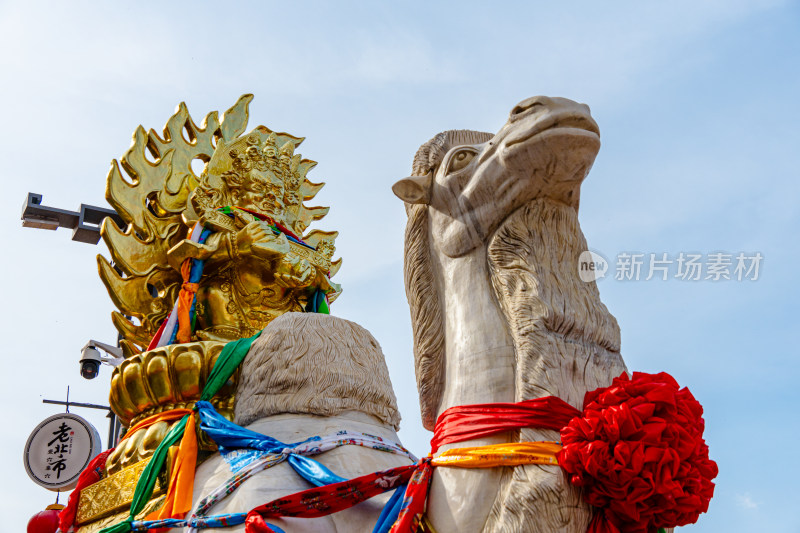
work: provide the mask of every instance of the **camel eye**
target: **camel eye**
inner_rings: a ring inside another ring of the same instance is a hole
[[[475,157],[476,153],[473,149],[465,149],[457,152],[451,157],[449,166],[448,173],[451,173],[462,169],[466,167],[472,160]]]

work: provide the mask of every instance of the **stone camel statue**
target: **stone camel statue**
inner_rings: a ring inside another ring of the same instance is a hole
[[[563,98],[536,97],[526,99],[513,108],[507,122],[496,135],[463,130],[442,132],[421,147],[413,160],[413,175],[396,183],[392,189],[406,204],[408,219],[405,241],[405,284],[412,318],[415,366],[424,426],[432,431],[436,417],[449,407],[476,403],[509,402],[555,395],[581,410],[585,391],[609,385],[626,368],[620,355],[620,334],[617,322],[600,300],[595,282],[582,282],[578,275],[578,256],[588,248],[577,219],[581,184],[589,171],[600,147],[599,130],[587,106]],[[592,513],[577,489],[569,485],[559,467],[532,465],[509,468],[480,469],[436,468],[428,500],[428,518],[438,532],[585,532]],[[524,429],[519,432],[449,445],[441,449],[507,442],[560,440],[556,431]]]
[[[413,161],[413,175],[394,184],[393,191],[406,203],[405,282],[414,332],[414,359],[424,426],[431,431],[438,415],[449,407],[474,403],[509,402],[554,395],[581,409],[585,392],[608,384],[626,368],[620,355],[620,333],[615,319],[601,302],[595,282],[582,282],[578,275],[578,256],[588,248],[577,219],[581,183],[589,171],[600,146],[599,131],[586,106],[561,98],[534,97],[518,103],[497,135],[470,131],[445,131],[421,146]],[[342,429],[373,434],[395,442],[399,417],[381,350],[368,332],[348,321],[324,315],[288,313],[272,321],[247,355],[237,393],[235,422],[288,443]],[[592,512],[556,466],[527,466],[485,469],[436,468],[428,501],[428,517],[436,532],[585,532]],[[213,509],[213,513],[238,512],[310,487],[284,463],[257,474]],[[325,531],[371,531],[388,494],[321,519],[282,519],[273,522],[288,532]],[[345,445],[315,458],[345,478],[410,463],[405,456]],[[199,466],[195,480],[194,504],[231,475],[225,460],[216,454]],[[560,440],[556,431],[526,429],[516,432],[442,447],[442,451],[452,447],[522,441]]]

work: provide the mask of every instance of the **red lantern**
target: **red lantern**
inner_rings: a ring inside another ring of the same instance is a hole
[[[59,523],[58,517],[60,512],[65,506],[58,504],[47,505],[45,510],[38,513],[29,520],[27,527],[27,533],[54,533],[57,531]]]

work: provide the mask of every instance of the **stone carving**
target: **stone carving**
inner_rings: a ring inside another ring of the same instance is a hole
[[[607,385],[626,368],[620,355],[620,336],[617,322],[601,302],[595,282],[584,283],[578,276],[578,257],[587,247],[577,219],[581,183],[589,171],[600,146],[599,131],[586,106],[561,98],[534,97],[518,103],[497,135],[463,130],[442,132],[420,147],[413,161],[413,175],[394,184],[394,193],[406,202],[405,285],[411,310],[415,365],[424,425],[431,430],[438,414],[452,406],[477,403],[510,402],[554,394],[581,409],[585,391]],[[591,513],[577,490],[569,485],[557,466],[531,466],[474,470],[436,468],[428,502],[428,518],[438,532],[585,532]],[[526,429],[516,432],[441,448],[520,441],[558,440],[557,431]]]
[[[396,432],[400,419],[384,356],[376,340],[362,326],[327,314],[287,313],[272,321],[253,345],[241,368],[241,378],[236,391],[235,423],[287,443],[302,441],[309,437],[329,435],[342,430],[367,433],[399,444]],[[276,498],[306,489],[310,486],[286,464],[282,463],[257,474],[212,509],[213,514],[245,511]],[[288,532],[304,532],[371,531],[390,495],[387,493],[347,510],[317,519],[269,519]],[[406,457],[353,445],[340,447],[313,457],[342,477],[350,478],[411,463]],[[195,478],[194,505],[231,476],[229,466],[219,454],[215,454],[199,466]],[[238,526],[229,531],[244,531],[244,526]]]

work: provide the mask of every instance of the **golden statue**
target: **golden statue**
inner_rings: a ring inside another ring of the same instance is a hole
[[[99,272],[118,311],[111,313],[126,360],[112,373],[110,404],[126,428],[145,426],[130,433],[107,458],[103,479],[82,492],[76,520],[82,531],[96,531],[130,504],[130,486],[174,422],[149,422],[154,416],[169,410],[190,408],[198,400],[209,373],[225,343],[255,334],[279,315],[291,311],[327,312],[327,307],[342,291],[331,279],[341,265],[341,259],[332,261],[337,233],[306,229],[329,212],[327,207],[305,207],[304,202],[312,200],[324,184],[311,183],[305,176],[317,164],[294,152],[303,139],[260,126],[245,134],[251,95],[247,94],[219,118],[217,112],[209,113],[198,128],[182,102],[164,127],[163,135],[137,127],[130,148],[119,161],[113,160],[107,180],[106,198],[127,224],[124,230],[108,217],[100,232],[109,249],[112,261],[98,255]],[[238,374],[211,400],[220,413],[231,418]],[[201,439],[201,446],[208,451],[214,447]]]
[[[141,125],[134,134],[132,146],[119,163],[114,159],[108,176],[106,198],[128,225],[124,232],[110,218],[104,222],[101,233],[111,253],[113,263],[98,255],[100,275],[119,311],[111,316],[123,339],[121,343],[127,357],[146,350],[173,307],[182,287],[196,294],[190,339],[228,341],[253,335],[275,317],[287,311],[302,311],[319,292],[330,302],[338,296],[341,288],[330,281],[342,262],[331,262],[337,232],[305,231],[309,224],[327,214],[329,207],[305,207],[304,202],[312,199],[323,185],[307,181],[306,173],[317,164],[293,152],[303,139],[260,126],[243,136],[251,95],[245,95],[219,120],[216,111],[208,114],[199,128],[194,124],[183,102],[166,124],[162,138],[153,129],[147,134]],[[204,261],[201,280],[190,283],[181,272],[190,258]],[[195,225],[210,235],[203,243],[189,237]],[[193,161],[202,161],[204,168],[199,177],[195,175]],[[120,166],[131,180],[124,179]]]

